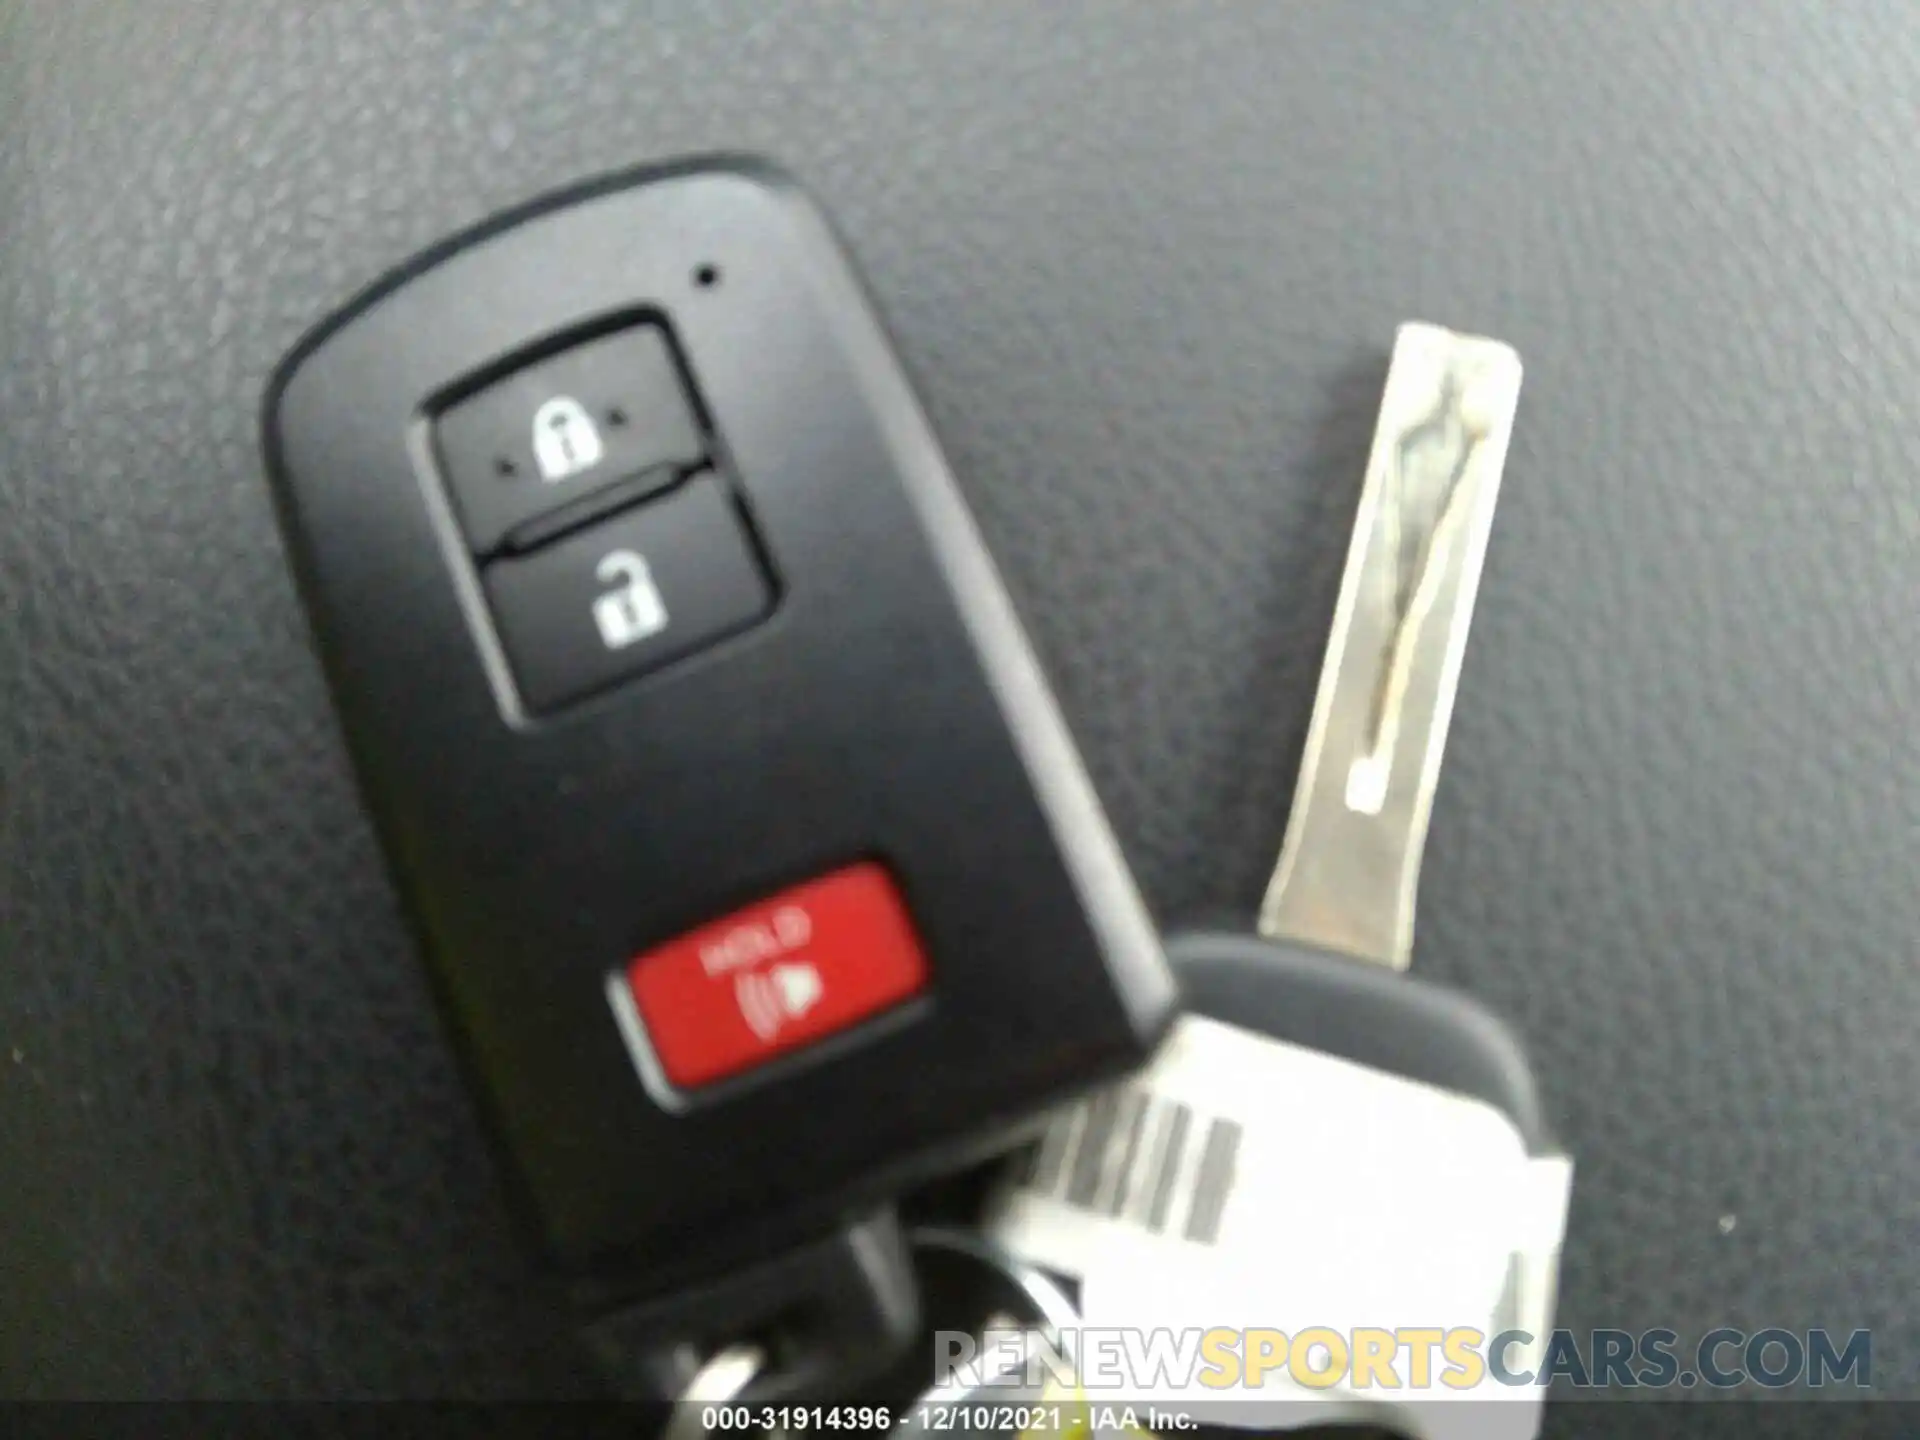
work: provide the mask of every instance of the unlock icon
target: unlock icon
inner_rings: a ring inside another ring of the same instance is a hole
[[[594,572],[601,583],[617,587],[596,598],[591,609],[597,630],[606,649],[617,651],[664,631],[669,619],[662,595],[643,556],[629,549],[614,550],[600,560]]]

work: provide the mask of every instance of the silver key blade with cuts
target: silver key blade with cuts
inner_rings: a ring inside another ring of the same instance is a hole
[[[1283,851],[1259,912],[1259,931],[1405,970],[1411,957],[1418,874],[1456,688],[1519,393],[1522,369],[1518,354],[1503,342],[1407,323],[1397,336]]]

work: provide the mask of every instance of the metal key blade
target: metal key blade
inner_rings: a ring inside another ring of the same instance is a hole
[[[1499,341],[1456,334],[1432,325],[1406,324],[1397,336],[1283,851],[1262,904],[1257,927],[1268,938],[1291,939],[1405,970],[1410,961],[1418,874],[1459,673],[1517,403],[1522,367],[1516,351]]]

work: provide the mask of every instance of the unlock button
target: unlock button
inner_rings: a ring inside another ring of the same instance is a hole
[[[498,560],[483,571],[483,581],[498,630],[526,709],[545,712],[692,652],[756,622],[770,611],[773,592],[753,553],[738,512],[712,473],[695,477],[669,495],[542,548],[526,558]]]

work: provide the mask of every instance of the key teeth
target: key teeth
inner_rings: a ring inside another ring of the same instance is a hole
[[[1399,969],[1408,963],[1419,868],[1464,647],[1523,375],[1519,353],[1503,341],[1411,320],[1398,326],[1343,581],[1286,839],[1262,905],[1259,930],[1356,954]]]

